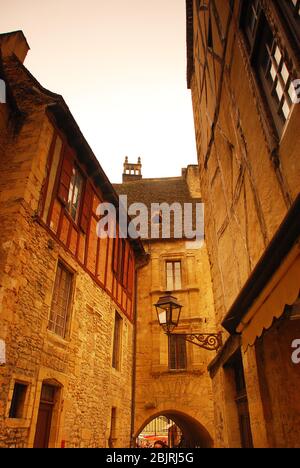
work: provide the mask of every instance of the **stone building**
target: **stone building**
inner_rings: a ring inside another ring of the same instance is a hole
[[[176,238],[174,226],[176,218],[170,217],[170,237],[164,239],[163,232],[164,215],[161,203],[165,203],[171,206],[176,203],[183,207],[185,203],[189,203],[195,208],[196,202],[201,203],[201,194],[199,190],[199,174],[197,166],[189,166],[182,171],[181,177],[148,179],[142,177],[140,158],[137,164],[128,163],[127,157],[124,166],[123,183],[114,186],[119,195],[128,195],[128,205],[138,202],[147,207],[149,228],[143,239],[143,245],[149,260],[139,266],[137,273],[137,298],[136,359],[134,413],[134,440],[149,423],[160,416],[164,416],[175,422],[182,432],[186,443],[191,447],[213,447],[215,436],[211,381],[207,369],[209,362],[216,353],[201,348],[187,341],[181,336],[172,335],[168,337],[161,328],[158,322],[154,304],[169,290],[183,306],[179,323],[174,333],[208,333],[215,332],[215,328],[212,289],[207,251],[204,240],[189,241],[186,237]],[[151,225],[159,227],[155,236],[151,230]],[[153,204],[161,205],[156,208]]]
[[[98,221],[97,208],[101,201],[108,201],[118,208],[118,197],[81,132],[62,97],[43,88],[23,65],[29,47],[21,31],[0,35],[0,78],[5,84],[6,103],[0,103],[0,376],[0,447],[128,447],[130,443],[132,402],[133,330],[135,266],[144,253],[141,242],[98,237],[96,231]]]
[[[215,414],[216,447],[300,447],[300,358],[300,302],[299,298],[300,280],[299,220],[300,210],[300,160],[299,156],[300,138],[299,128],[300,116],[299,94],[300,64],[300,14],[299,1],[293,0],[187,0],[187,82],[192,94],[201,189],[206,215],[206,240],[210,262],[217,327],[222,326],[227,332],[227,340],[215,359],[209,365],[213,386]]]

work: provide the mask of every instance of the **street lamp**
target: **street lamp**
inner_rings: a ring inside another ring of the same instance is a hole
[[[175,297],[171,295],[168,291],[165,296],[160,297],[158,301],[155,305],[159,324],[167,335],[175,335],[184,337],[186,341],[196,345],[207,350],[216,351],[222,346],[222,332],[205,334],[203,333],[173,333],[174,329],[178,326],[182,306]]]

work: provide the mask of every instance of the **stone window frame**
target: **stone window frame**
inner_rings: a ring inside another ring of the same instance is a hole
[[[186,290],[187,284],[186,258],[186,256],[184,253],[179,253],[172,252],[168,253],[161,254],[159,261],[160,265],[160,291],[167,291],[167,272],[166,267],[167,269],[167,262],[181,262],[181,288],[177,290],[174,290],[175,295],[178,292],[183,292]]]
[[[181,335],[176,336],[176,333],[172,334],[168,337],[168,368],[170,372],[175,371],[186,371],[188,368],[188,355],[187,342],[183,336]],[[174,354],[175,360],[175,367],[172,367],[171,358],[171,341],[174,340],[175,350]],[[180,360],[183,355],[184,360],[183,365],[182,367],[178,367],[180,364]],[[179,352],[182,348],[181,349],[182,344],[184,346],[184,354],[180,354]],[[181,344],[179,344],[178,340],[182,340]],[[179,362],[178,360],[178,356],[180,357]]]
[[[30,428],[31,418],[30,410],[32,409],[34,396],[32,390],[34,381],[26,376],[19,374],[13,374],[10,383],[8,392],[8,396],[5,414],[5,426],[12,428]],[[13,395],[14,389],[16,382],[27,386],[27,389],[23,407],[22,416],[21,418],[9,418],[10,411]]]
[[[174,291],[174,292],[183,290],[182,289],[182,263],[181,259],[171,260],[166,259],[165,264],[165,273],[166,281],[165,279],[166,285],[166,290],[169,291]],[[172,265],[172,278],[171,282],[173,287],[169,288],[170,284],[167,283],[169,283],[168,274],[168,265]],[[180,278],[176,278],[176,273],[179,272]],[[179,282],[179,287],[175,287],[177,282]],[[180,265],[178,269],[177,270],[176,265]]]

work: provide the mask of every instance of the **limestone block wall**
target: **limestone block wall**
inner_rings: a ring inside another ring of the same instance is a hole
[[[254,268],[281,223],[293,201],[299,192],[300,171],[299,162],[299,134],[297,130],[300,114],[300,106],[296,104],[278,145],[269,143],[273,136],[270,130],[266,131],[267,124],[262,110],[265,105],[254,83],[255,75],[247,58],[241,31],[238,27],[238,1],[233,16],[229,21],[229,2],[216,1],[219,25],[213,14],[212,22],[215,58],[211,53],[205,54],[206,43],[201,40],[209,16],[198,11],[194,0],[194,38],[195,69],[191,81],[191,85],[200,175],[200,186],[205,205],[206,237],[211,267],[217,323],[221,322]],[[278,34],[280,38],[285,37],[282,27],[278,24]],[[223,76],[221,59],[226,43],[224,59],[225,66]],[[220,29],[226,41],[222,45],[219,38]],[[216,114],[218,117],[212,133],[212,123]],[[292,65],[300,71],[299,64],[295,59]],[[205,73],[203,75],[203,64],[207,57]],[[204,93],[205,88],[210,92]]]
[[[208,258],[205,244],[198,245],[181,241],[168,241],[150,242],[146,247],[150,256],[150,263],[138,271],[137,318],[136,392],[135,403],[135,433],[141,429],[145,423],[163,412],[169,414],[175,412],[193,418],[205,428],[214,440],[213,403],[211,381],[206,367],[215,353],[201,349],[191,344],[187,344],[187,369],[183,371],[169,370],[168,361],[168,338],[159,327],[154,306],[160,296],[166,292],[165,260],[180,260],[182,267],[182,290],[172,292],[183,305],[178,333],[202,331],[207,333],[215,331],[212,291]]]
[[[199,3],[194,0],[193,5],[193,71],[190,76],[200,179],[201,191],[205,206],[206,240],[209,256],[217,324],[221,323],[251,274],[279,227],[299,192],[300,180],[299,145],[299,130],[300,106],[295,104],[282,134],[278,136],[271,121],[270,114],[249,55],[244,35],[240,28],[239,13],[240,2],[233,2],[234,12],[230,14],[230,3],[219,0],[210,3],[207,12],[198,8]],[[240,442],[232,404],[236,392],[228,387],[224,370],[220,368],[219,373],[213,379],[215,411],[216,446],[239,446]],[[250,349],[243,356],[253,439],[256,447],[268,446],[260,389],[258,382],[257,362],[254,351]],[[293,78],[298,77],[300,73],[299,54],[295,53],[274,2],[261,2]],[[211,37],[206,36],[210,27]],[[281,372],[288,372],[283,366]]]
[[[119,372],[112,368],[112,346],[116,306],[108,294],[98,287],[86,271],[80,268],[72,256],[40,225],[36,216],[50,141],[52,133],[50,124],[44,113],[40,111],[27,120],[18,134],[12,136],[0,149],[0,338],[6,343],[6,364],[0,368],[0,447],[32,447],[34,440],[42,382],[53,382],[61,389],[55,417],[55,426],[51,432],[50,446],[83,447],[107,447],[111,429],[111,408],[116,408],[115,446],[128,447],[130,442],[133,326],[119,310],[122,320],[122,340],[121,364]],[[66,339],[62,339],[47,330],[56,269],[59,258],[74,272],[72,305],[71,309],[69,334]],[[15,381],[28,385],[22,419],[8,418]]]

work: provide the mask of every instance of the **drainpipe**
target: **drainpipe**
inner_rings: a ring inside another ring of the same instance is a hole
[[[130,447],[133,448],[136,446],[134,438],[135,407],[136,387],[136,361],[137,339],[137,310],[138,288],[138,271],[149,263],[150,259],[150,254],[145,254],[142,261],[135,266],[135,283],[134,298],[133,321],[133,350],[132,373],[132,397],[131,416]]]

